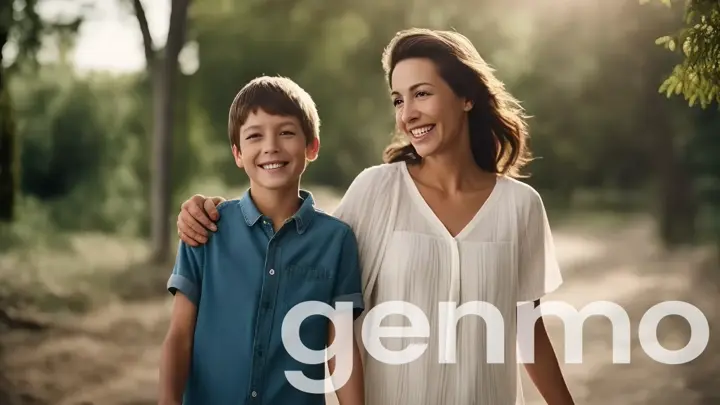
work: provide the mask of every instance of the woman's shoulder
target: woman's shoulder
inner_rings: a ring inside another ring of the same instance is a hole
[[[334,213],[335,216],[351,216],[364,215],[371,211],[376,214],[379,207],[384,208],[394,205],[393,192],[400,183],[399,181],[402,167],[399,165],[405,163],[384,163],[378,165],[372,166],[365,169],[357,175],[345,192],[339,204]]]
[[[355,180],[365,181],[376,180],[384,180],[401,174],[402,166],[406,162],[395,162],[393,163],[383,163],[366,168],[357,176]]]
[[[539,205],[542,207],[543,203],[541,195],[534,187],[527,183],[516,178],[505,176],[499,177],[507,201],[511,201],[516,207],[531,207]]]
[[[348,191],[362,192],[379,191],[385,190],[393,181],[400,178],[403,162],[398,162],[396,163],[385,163],[369,167],[362,170],[355,178],[350,186]]]

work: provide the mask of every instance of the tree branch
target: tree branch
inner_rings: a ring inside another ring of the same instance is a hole
[[[133,0],[133,5],[136,17],[138,21],[142,35],[145,56],[148,69],[150,69],[155,57],[155,50],[151,34],[150,33],[148,22],[141,0]]]
[[[168,39],[166,45],[166,50],[165,57],[169,60],[176,60],[185,43],[186,30],[187,24],[187,17],[190,0],[172,0],[171,12],[168,33]]]

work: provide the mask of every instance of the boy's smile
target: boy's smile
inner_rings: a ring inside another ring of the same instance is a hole
[[[262,164],[259,166],[265,170],[272,172],[277,170],[286,166],[288,162],[284,161],[274,161],[276,162],[271,162]]]
[[[296,117],[269,114],[261,108],[249,114],[244,124],[240,129],[239,138],[240,149],[233,147],[233,153],[237,165],[245,170],[250,179],[251,188],[273,190],[298,187],[300,178],[306,167],[306,161],[315,159],[317,155],[317,139],[309,143],[300,123]]]

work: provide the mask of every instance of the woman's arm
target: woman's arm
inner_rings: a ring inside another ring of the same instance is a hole
[[[524,218],[518,223],[522,224],[518,230],[519,236],[518,301],[525,305],[533,305],[538,311],[541,297],[557,289],[563,281],[555,250],[554,240],[542,199],[534,189],[528,188],[520,201],[520,210]],[[528,374],[541,394],[549,405],[570,405],[574,403],[562,374],[554,349],[550,341],[542,316],[534,323],[533,332],[534,362],[525,365]],[[520,340],[528,336],[518,336]]]
[[[525,364],[528,374],[542,396],[549,405],[574,405],[574,402],[567,386],[557,359],[557,357],[549,337],[542,317],[539,317],[534,326],[534,362]],[[539,306],[540,300],[534,302],[536,308]]]

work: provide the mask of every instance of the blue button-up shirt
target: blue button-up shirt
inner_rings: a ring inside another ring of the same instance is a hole
[[[275,234],[270,219],[262,215],[253,202],[248,190],[241,199],[226,201],[218,206],[217,230],[206,244],[196,247],[180,244],[175,265],[167,288],[173,294],[179,291],[188,297],[198,308],[190,372],[184,395],[183,405],[316,405],[324,405],[324,394],[308,394],[289,384],[284,371],[301,370],[307,378],[321,380],[325,378],[324,364],[304,364],[291,356],[283,345],[282,334],[283,319],[291,308],[305,301],[318,301],[334,306],[338,301],[352,302],[356,318],[363,309],[358,251],[355,235],[347,224],[315,208],[312,195],[303,190],[300,194],[303,201],[297,213]],[[329,322],[324,316],[311,316],[300,325],[299,332],[301,341],[309,350],[323,350],[327,345]]]

